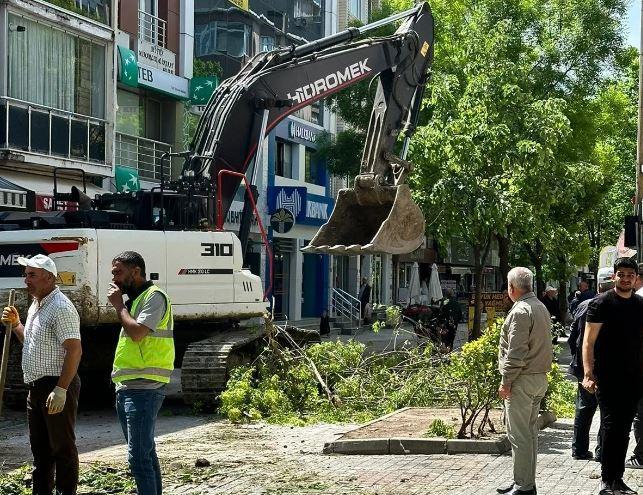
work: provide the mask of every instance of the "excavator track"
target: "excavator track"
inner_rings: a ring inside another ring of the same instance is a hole
[[[247,329],[241,329],[222,333],[209,338],[188,344],[183,358],[181,370],[182,398],[186,404],[207,408],[211,408],[217,403],[219,394],[225,389],[231,369],[239,365],[251,362],[258,354],[262,339],[265,336],[263,332],[252,333]]]

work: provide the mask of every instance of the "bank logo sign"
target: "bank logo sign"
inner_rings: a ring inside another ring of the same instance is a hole
[[[332,198],[320,195],[309,194],[306,187],[276,186],[268,187],[268,204],[270,216],[281,210],[286,210],[292,214],[294,223],[305,225],[321,225],[327,222],[332,212],[334,202]]]
[[[334,72],[311,83],[294,90],[294,93],[288,93],[287,97],[298,104],[304,103],[325,93],[341,86],[349,82],[363,77],[373,70],[367,65],[368,58],[350,65],[341,70]]]

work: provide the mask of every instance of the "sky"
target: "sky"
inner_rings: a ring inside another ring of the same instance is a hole
[[[629,7],[628,14],[628,22],[627,43],[638,48],[640,44],[640,26],[641,4],[641,0],[632,0]]]

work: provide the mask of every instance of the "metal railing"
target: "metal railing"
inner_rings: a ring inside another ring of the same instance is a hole
[[[342,318],[350,322],[352,327],[359,327],[361,312],[361,304],[358,298],[339,288],[332,288],[331,307],[331,316],[338,318]]]
[[[167,49],[167,21],[144,11],[140,10],[138,11],[139,27],[139,38],[143,40]]]
[[[161,156],[165,153],[171,153],[172,149],[170,144],[127,134],[116,132],[115,139],[115,164],[122,166],[126,166],[137,169],[140,178],[153,181],[160,182],[161,178]],[[163,174],[166,180],[171,177],[171,169],[168,159],[163,164]]]
[[[77,161],[105,163],[106,124],[105,120],[67,111],[55,109],[5,96],[0,96],[0,149],[23,151],[65,158]]]

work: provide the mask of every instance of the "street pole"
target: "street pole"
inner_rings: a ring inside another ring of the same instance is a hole
[[[641,13],[640,18],[641,22],[640,29],[639,64],[639,99],[638,118],[637,141],[637,174],[635,204],[635,214],[637,218],[637,259],[639,263],[643,260],[642,251],[642,235],[643,233],[641,228],[642,218],[643,180],[643,0],[641,2]]]

